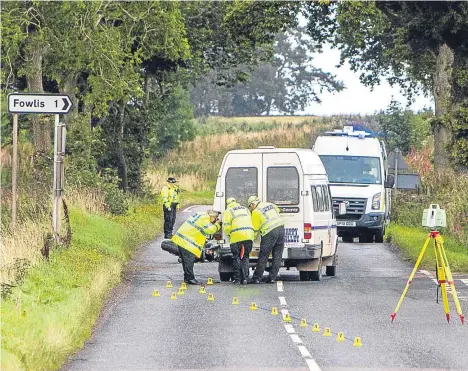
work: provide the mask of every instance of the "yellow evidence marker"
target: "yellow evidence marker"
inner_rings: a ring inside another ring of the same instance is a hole
[[[179,288],[178,293],[179,296],[181,296],[185,295],[185,292],[183,288]]]
[[[312,332],[319,332],[321,331],[320,327],[318,323],[314,323],[313,325]]]
[[[306,327],[308,326],[307,321],[306,319],[302,319],[300,323],[300,327]]]
[[[249,309],[253,311],[257,310],[258,309],[256,304],[257,303],[253,302],[250,304],[250,308]]]
[[[159,290],[154,290],[152,296],[155,297],[160,297],[160,293]]]
[[[353,345],[355,347],[362,347],[362,345],[361,338],[359,337],[355,337]]]
[[[186,290],[187,288],[187,284],[184,282],[182,282],[180,288]]]
[[[239,301],[237,297],[233,297],[232,302],[233,305],[238,305],[239,303]]]
[[[213,293],[209,293],[208,296],[207,301],[213,301],[215,300],[214,295]]]
[[[337,342],[343,342],[345,341],[344,334],[343,332],[338,332],[337,339],[336,337]]]
[[[207,281],[207,285],[213,285],[213,280],[210,276]]]
[[[174,292],[172,292],[171,295],[171,300],[176,300],[177,298],[177,294]]]
[[[289,313],[287,313],[283,315],[283,321],[287,323],[291,323],[292,321],[292,320]]]
[[[206,291],[205,286],[200,286],[199,293],[202,294],[206,294]]]
[[[172,282],[171,281],[167,281],[166,284],[166,288],[173,288]]]
[[[271,314],[274,315],[278,315],[278,311],[277,307],[272,307]]]
[[[330,337],[332,336],[330,328],[325,328],[323,335],[325,337]]]

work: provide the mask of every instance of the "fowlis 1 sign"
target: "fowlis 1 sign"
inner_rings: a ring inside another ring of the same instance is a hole
[[[8,94],[8,111],[11,113],[25,114],[30,113],[57,114],[66,114],[72,109],[72,103],[68,95],[58,94],[38,94],[16,93]]]

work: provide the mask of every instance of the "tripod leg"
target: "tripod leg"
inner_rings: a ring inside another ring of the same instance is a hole
[[[400,307],[409,288],[410,283],[411,284],[414,277],[421,262],[431,238],[431,236],[429,236],[426,241],[419,255],[412,272],[408,280],[404,290],[398,302],[394,312],[395,313],[391,314],[391,318],[392,322],[393,322]]]
[[[436,240],[439,244],[441,252],[441,254],[443,258],[443,262],[445,269],[448,282],[451,288],[451,290],[454,302],[456,307],[457,313],[459,316],[462,324],[464,324],[464,318],[456,290],[453,278],[445,251],[442,236],[438,242],[439,235],[436,239]]]
[[[443,256],[440,243],[437,238],[434,241],[434,251],[436,259],[437,271],[438,280],[441,290],[443,305],[447,321],[450,322],[450,311],[446,283],[447,282],[446,278],[446,274]]]

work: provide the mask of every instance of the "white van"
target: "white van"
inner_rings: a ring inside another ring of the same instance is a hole
[[[326,266],[326,275],[335,276],[337,262],[336,255],[337,247],[336,220],[334,216],[326,171],[319,157],[311,149],[297,149],[266,147],[256,149],[236,150],[226,153],[218,175],[213,208],[222,213],[225,209],[225,200],[233,196],[242,205],[246,206],[249,196],[256,195],[263,201],[272,202],[279,207],[285,222],[285,246],[282,263],[283,267],[296,267],[303,281],[317,281],[321,279],[323,266]],[[229,281],[232,277],[233,269],[229,238],[221,231],[211,243],[219,246],[219,273],[221,281]],[[250,258],[250,266],[255,266],[259,254],[260,237],[256,238]],[[268,267],[272,264],[269,260]]]
[[[361,130],[357,131],[353,130],[353,126],[345,126],[343,130],[335,130],[317,138],[313,149],[320,157],[326,169],[330,183],[334,209],[337,210],[340,203],[344,203],[346,207],[346,214],[337,216],[337,227],[338,235],[346,242],[353,242],[353,237],[359,237],[359,242],[363,243],[368,242],[383,242],[386,227],[389,221],[390,209],[390,192],[389,188],[393,187],[393,175],[388,176],[387,156],[384,144],[369,133]]]

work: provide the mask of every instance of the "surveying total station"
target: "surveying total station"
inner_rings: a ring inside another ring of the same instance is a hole
[[[445,210],[441,209],[438,204],[431,204],[428,209],[425,209],[423,213],[422,226],[430,228],[430,232],[422,249],[419,255],[415,265],[393,314],[390,315],[393,322],[411,283],[415,275],[425,253],[427,247],[432,239],[433,243],[436,263],[436,272],[438,285],[441,289],[444,311],[448,322],[450,322],[450,311],[446,284],[450,285],[450,291],[453,297],[457,313],[459,316],[462,324],[464,324],[464,318],[458,298],[448,260],[445,251],[443,238],[436,229],[438,227],[446,227],[446,215]],[[437,292],[437,301],[438,299],[438,290]]]

